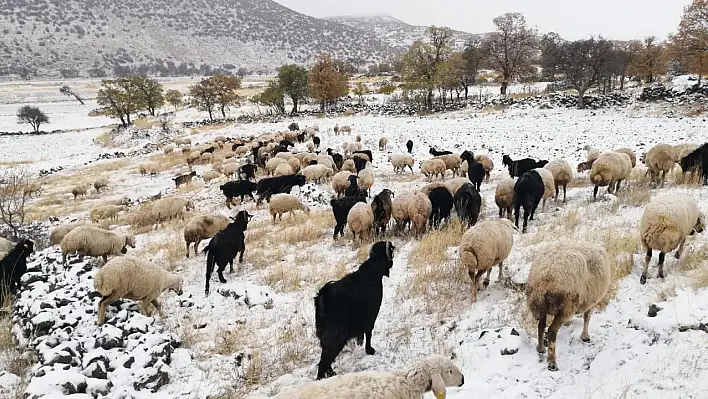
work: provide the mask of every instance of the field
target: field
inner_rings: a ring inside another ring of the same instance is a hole
[[[465,385],[448,391],[448,398],[684,398],[708,398],[706,332],[688,328],[708,321],[708,235],[689,238],[682,260],[667,255],[665,280],[656,278],[657,255],[653,256],[648,284],[639,285],[644,253],[637,233],[643,206],[658,194],[685,193],[697,200],[703,212],[708,212],[708,187],[682,182],[678,166],[663,188],[651,188],[639,161],[631,179],[615,197],[603,189],[595,202],[587,175],[578,173],[569,190],[566,204],[551,199],[530,224],[528,234],[515,233],[513,250],[505,265],[506,282],[497,281],[496,267],[489,288],[479,291],[477,304],[470,301],[470,280],[460,261],[457,247],[464,230],[456,220],[416,241],[409,234],[387,237],[397,248],[390,278],[384,280],[384,299],[373,334],[374,357],[351,343],[333,364],[338,373],[402,368],[426,354],[453,355],[465,376]],[[87,219],[90,208],[103,199],[127,196],[136,201],[158,193],[181,195],[197,204],[184,221],[176,220],[155,231],[141,222],[141,206],[135,205],[110,228],[139,235],[137,249],[128,251],[184,275],[185,293],[181,298],[170,292],[162,295],[164,315],[155,319],[155,325],[182,338],[169,371],[170,381],[155,394],[135,393],[131,387],[118,385],[112,393],[127,392],[138,398],[263,398],[314,378],[320,351],[314,332],[313,296],[324,283],[354,270],[367,257],[369,244],[354,245],[349,232],[342,238],[332,241],[333,218],[328,202],[331,191],[329,184],[311,185],[292,191],[311,207],[311,213],[285,217],[274,225],[265,205],[258,209],[251,200],[228,211],[217,182],[206,185],[199,179],[175,191],[172,177],[187,170],[181,155],[154,154],[82,164],[102,153],[128,149],[105,148],[92,141],[113,121],[82,116],[77,103],[61,103],[56,112],[66,114],[65,129],[93,129],[40,137],[0,137],[3,156],[0,169],[17,165],[34,171],[54,165],[71,166],[43,179],[45,189],[30,205],[31,216],[40,221],[56,215],[60,220]],[[504,153],[514,158],[565,159],[574,166],[585,158],[584,144],[607,150],[628,146],[640,156],[657,143],[704,142],[706,121],[696,118],[664,118],[633,109],[569,110],[510,109],[488,112],[464,111],[421,118],[360,116],[297,120],[301,127],[319,125],[323,148],[338,149],[359,134],[364,147],[373,150],[376,179],[372,194],[388,187],[398,195],[427,185],[416,164],[413,173],[394,174],[387,155],[405,151],[405,141],[413,140],[415,161],[429,158],[429,146],[460,152],[466,149],[490,156],[496,164],[489,183],[483,183],[481,193],[486,204],[483,219],[499,217],[493,194],[499,181],[509,176],[501,161]],[[560,330],[557,347],[559,372],[549,372],[536,351],[536,322],[527,309],[523,288],[532,260],[548,244],[565,238],[595,242],[606,248],[616,269],[612,289],[590,322],[591,343],[579,341],[583,318],[578,316]],[[181,229],[191,215],[210,213],[233,215],[242,208],[256,215],[247,230],[245,259],[222,285],[212,276],[212,294],[204,296],[205,256],[186,258]],[[272,124],[234,124],[212,129],[185,130],[176,123],[204,118],[202,112],[179,111],[173,133],[191,138],[193,143],[209,143],[218,135],[241,138],[286,130],[290,121]],[[108,192],[73,201],[71,187],[106,176],[110,181]],[[149,161],[160,164],[161,173],[154,177],[139,175],[137,165]],[[1,105],[0,127],[14,128],[5,120],[15,106]],[[352,126],[352,135],[333,135],[334,124]],[[12,385],[23,382],[0,371],[0,380]],[[378,151],[378,138],[388,136],[388,149]],[[650,304],[662,309],[655,318],[646,316]],[[87,328],[95,323],[94,313],[80,323]],[[211,165],[196,165],[198,177]],[[0,369],[9,365],[0,355]],[[296,144],[296,150],[305,151],[304,144]]]

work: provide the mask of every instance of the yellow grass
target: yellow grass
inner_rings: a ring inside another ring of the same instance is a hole
[[[209,131],[222,129],[230,127],[235,125],[235,123],[233,122],[221,122],[223,123],[218,123],[214,124],[201,126],[196,129],[199,131]]]
[[[159,122],[155,121],[150,117],[147,117],[143,118],[139,118],[134,121],[133,120],[133,125],[138,128],[141,129],[150,129],[154,127],[155,126],[159,125]]]
[[[152,240],[140,247],[135,251],[134,255],[145,258],[149,257],[154,259],[155,262],[169,271],[174,271],[181,265],[186,258],[186,245],[182,233],[182,229],[177,228],[169,232],[164,240],[158,241]],[[194,256],[192,251],[191,256]]]

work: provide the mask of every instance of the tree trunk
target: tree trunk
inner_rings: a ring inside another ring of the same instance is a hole
[[[213,121],[213,118],[212,107],[208,106],[207,109],[208,109],[209,117],[210,121]]]
[[[80,105],[85,105],[84,101],[77,95],[74,93],[71,94],[82,104]]]
[[[620,78],[620,91],[624,91],[624,87],[625,79],[626,78],[625,73],[622,73],[621,77]]]
[[[123,114],[119,115],[119,118],[121,122],[121,124],[124,128],[128,126],[123,115],[121,115]]]
[[[578,108],[581,109],[585,109],[584,98],[584,96],[586,89],[581,89],[583,90],[578,90]]]
[[[434,95],[432,90],[428,90],[428,92],[426,100],[426,105],[428,108],[432,108],[433,100]]]
[[[148,105],[148,110],[151,116],[155,116],[155,107]]]
[[[31,127],[32,126],[35,133],[38,133],[40,124],[35,122],[30,122]]]
[[[292,98],[293,102],[293,107],[291,113],[292,114],[296,114],[298,111],[298,99],[296,98]]]
[[[132,123],[130,117],[130,113],[126,113],[127,125],[131,125]]]
[[[702,77],[703,77],[701,73],[698,74],[698,79],[697,84],[699,88],[702,82]]]
[[[464,97],[466,101],[468,100],[468,96],[469,88],[470,87],[466,86],[464,88]]]
[[[325,101],[324,99],[320,101],[320,108],[321,112],[325,113],[326,111],[326,106]]]
[[[222,118],[225,119],[226,119],[225,110],[226,106],[222,104],[220,107],[221,112],[222,114]]]
[[[502,96],[506,96],[507,93],[508,83],[505,78],[505,80],[501,83],[500,93]]]

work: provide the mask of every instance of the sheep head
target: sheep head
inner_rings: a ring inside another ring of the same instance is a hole
[[[705,216],[702,214],[700,214],[690,234],[690,235],[694,235],[696,233],[701,233],[704,231],[705,227]]]
[[[369,260],[378,261],[384,261],[385,266],[380,270],[382,275],[388,277],[391,266],[392,268],[395,246],[389,241],[381,241],[374,244],[371,248],[369,256]]]

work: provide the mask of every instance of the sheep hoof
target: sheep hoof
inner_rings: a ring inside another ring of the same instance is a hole
[[[376,352],[374,348],[372,347],[367,347],[365,350],[366,354],[369,355],[374,355]]]
[[[680,259],[681,254],[678,252],[675,253],[675,258],[678,259]]]
[[[551,371],[558,371],[558,368],[555,362],[549,362],[548,366],[548,370]]]
[[[485,278],[483,282],[483,287],[486,288],[489,286],[490,282],[490,280]]]
[[[585,337],[583,337],[581,336],[580,338],[583,342],[588,343],[592,340],[590,338],[589,336]]]
[[[642,275],[640,278],[640,284],[642,285],[646,284],[647,277],[645,276],[647,275]]]
[[[663,271],[659,271],[657,275],[658,278],[664,279],[665,276],[664,275]]]

